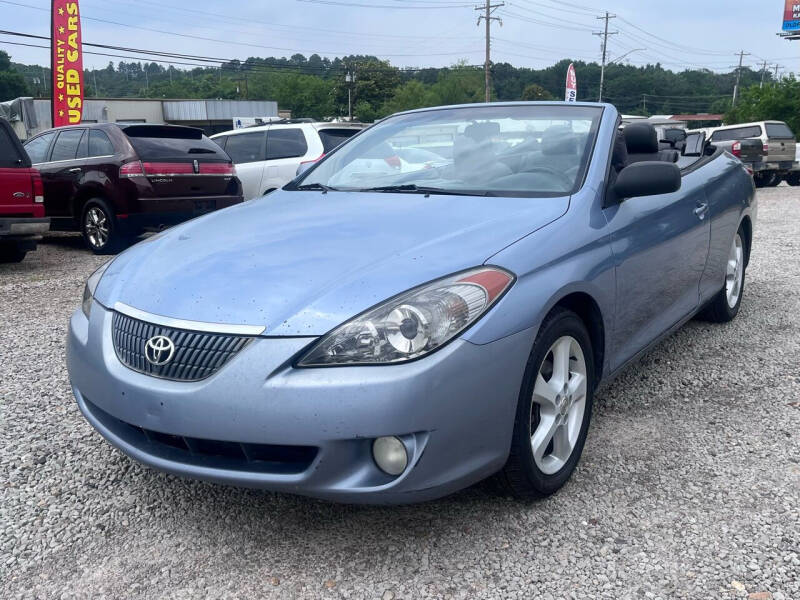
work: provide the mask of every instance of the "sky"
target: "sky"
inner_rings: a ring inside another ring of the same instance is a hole
[[[181,0],[80,0],[84,41],[145,49],[242,60],[250,56],[290,56],[296,53],[333,57],[351,54],[372,54],[401,67],[447,66],[461,60],[473,65],[484,63],[484,25],[478,26],[475,3],[459,0]],[[742,63],[759,70],[763,62],[782,65],[781,73],[800,72],[800,42],[778,38],[785,0],[674,0],[667,2],[647,0],[569,0],[508,0],[493,13],[503,21],[492,23],[492,61],[539,69],[566,57],[588,61],[600,59],[600,38],[591,33],[602,30],[603,21],[597,18],[606,10],[617,17],[609,21],[609,31],[619,32],[609,37],[608,59],[638,65],[659,62],[669,69],[706,68],[727,73],[738,61],[737,51],[748,52]],[[47,36],[49,32],[49,0],[0,0],[0,29]],[[10,45],[8,41],[43,44],[47,41],[27,40],[0,34],[0,48],[11,55],[13,61],[28,64],[48,64],[48,50]],[[84,55],[85,67],[104,67],[110,59],[118,63],[119,57]]]

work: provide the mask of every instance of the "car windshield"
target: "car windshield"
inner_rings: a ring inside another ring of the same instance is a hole
[[[571,194],[580,187],[588,165],[602,111],[601,107],[531,104],[510,106],[497,105],[441,109],[398,115],[384,120],[334,152],[305,175],[288,186],[287,190],[306,189],[499,196],[535,197]]]

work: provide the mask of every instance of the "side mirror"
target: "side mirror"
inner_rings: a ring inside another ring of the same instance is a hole
[[[681,186],[681,175],[677,164],[657,161],[646,161],[632,164],[621,170],[614,184],[614,191],[618,199],[664,194],[678,191]]]

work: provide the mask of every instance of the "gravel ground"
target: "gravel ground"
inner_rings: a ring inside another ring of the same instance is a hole
[[[496,496],[483,484],[437,502],[405,507],[355,507],[179,479],[136,465],[102,440],[82,418],[71,396],[65,368],[64,345],[68,315],[78,305],[84,279],[101,260],[82,250],[79,237],[53,235],[20,265],[0,266],[0,598],[421,598],[739,598],[787,600],[800,599],[800,296],[800,190],[784,186],[761,191],[759,218],[743,307],[734,323],[722,326],[691,322],[600,393],[582,462],[570,483],[554,497],[530,506]]]

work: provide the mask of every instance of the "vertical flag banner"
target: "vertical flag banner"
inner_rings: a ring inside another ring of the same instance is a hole
[[[784,12],[782,29],[785,31],[796,31],[800,30],[800,0],[786,0]]]
[[[81,29],[78,0],[53,0],[51,4],[52,8],[51,25],[52,115],[53,128],[81,123],[84,96]]]
[[[577,98],[577,81],[574,64],[570,63],[567,71],[566,82],[566,87],[565,102],[576,102]]]

